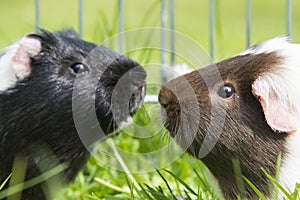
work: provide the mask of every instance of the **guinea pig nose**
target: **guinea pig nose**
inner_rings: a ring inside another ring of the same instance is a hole
[[[159,97],[158,98],[160,103],[162,107],[166,108],[169,105],[173,104],[177,102],[177,98],[176,97],[172,91],[166,87],[162,87],[162,88],[159,93]]]

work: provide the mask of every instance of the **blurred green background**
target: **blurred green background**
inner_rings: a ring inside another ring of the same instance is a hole
[[[136,182],[142,185],[147,184],[153,187],[161,187],[166,190],[166,184],[156,171],[147,169],[146,165],[150,163],[156,163],[159,167],[163,166],[171,171],[201,195],[205,199],[220,199],[218,186],[204,165],[199,161],[184,153],[178,148],[174,147],[174,154],[178,156],[175,162],[165,165],[164,161],[170,156],[167,152],[163,152],[153,157],[136,157],[120,155],[129,168],[139,171],[139,173],[124,173],[120,168],[120,160],[116,159],[115,148],[126,152],[139,153],[152,152],[169,144],[171,140],[160,122],[160,107],[156,104],[146,104],[134,118],[136,126],[122,130],[123,133],[99,145],[95,155],[91,158],[87,166],[59,199],[132,199],[131,187]],[[220,60],[237,54],[246,49],[246,0],[216,0],[216,60]],[[35,31],[35,0],[0,0],[0,12],[1,22],[0,35],[0,49],[2,50],[26,34]],[[84,6],[84,39],[100,44],[118,33],[118,0],[86,0]],[[209,52],[209,0],[176,0],[176,30],[192,39],[203,47],[205,51]],[[253,0],[253,9],[252,44],[278,36],[286,35],[286,0]],[[78,31],[79,11],[78,1],[70,0],[41,0],[41,28],[53,31],[71,27]],[[148,27],[160,27],[161,23],[160,17],[161,9],[160,0],[125,0],[125,30]],[[146,66],[148,77],[153,83],[159,81],[160,69],[149,69],[148,63],[158,63],[160,59],[159,52],[150,53],[145,51],[147,59],[142,56],[133,56],[136,60]],[[292,37],[294,42],[300,42],[300,11],[300,1],[293,1],[293,30]],[[187,195],[182,191],[186,190],[177,179],[167,173],[163,173],[169,184],[174,189],[174,193],[182,197]],[[159,83],[150,88],[151,93],[157,93],[160,86]],[[179,64],[184,60],[178,59]],[[200,174],[195,174],[194,169]]]
[[[238,53],[246,48],[246,0],[227,0],[225,1],[217,0],[216,15],[217,24],[216,56],[217,60],[225,58]],[[0,37],[0,48],[3,48],[25,34],[35,30],[35,9],[34,0],[0,0],[1,4],[0,9],[1,24]],[[209,0],[192,0],[184,1],[176,0],[176,30],[192,38],[200,44],[207,50],[209,50]],[[272,38],[286,33],[286,4],[287,0],[253,0],[253,20],[252,43]],[[116,18],[117,12],[117,1],[111,0],[86,0],[84,10],[84,39],[100,43],[105,39],[105,35],[102,34],[104,30],[111,29],[113,35],[118,33]],[[72,27],[78,30],[78,1],[70,0],[41,0],[41,28],[52,30],[57,30],[68,27]],[[127,0],[125,3],[125,30],[145,27],[160,26],[160,1],[154,0]],[[300,5],[300,1],[293,1],[293,41],[300,41],[300,23],[298,23],[300,16],[300,12],[298,12]],[[103,15],[108,23],[104,24]]]

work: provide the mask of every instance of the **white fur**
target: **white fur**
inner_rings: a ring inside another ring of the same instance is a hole
[[[249,53],[251,54],[272,53],[272,52],[281,57],[282,63],[278,64],[278,69],[276,72],[272,71],[260,78],[266,83],[263,84],[269,84],[275,91],[278,95],[282,102],[290,107],[290,110],[286,111],[292,112],[296,121],[298,129],[300,125],[300,88],[299,90],[300,82],[300,44],[294,44],[289,42],[287,38],[279,37],[274,39],[264,42],[242,53],[241,55]]]
[[[169,81],[173,79],[188,73],[193,71],[193,69],[186,64],[177,64],[171,67],[169,67],[169,66],[164,69],[165,71],[166,77],[168,82]]]
[[[7,48],[6,52],[0,58],[0,92],[3,91],[7,90],[9,88],[14,86],[17,81],[17,77],[15,74],[15,69],[14,71],[12,60],[16,53],[19,46],[18,42],[17,44],[16,42],[15,44]]]
[[[240,55],[270,53],[274,53],[280,57],[282,61],[278,66],[278,68],[275,72],[271,71],[256,80],[253,85],[254,89],[260,89],[268,85],[278,96],[281,102],[288,106],[284,106],[280,109],[287,109],[282,112],[284,112],[292,114],[294,122],[289,123],[296,123],[296,130],[288,134],[286,145],[287,153],[282,159],[282,161],[279,179],[282,185],[292,192],[294,189],[296,182],[300,183],[300,111],[300,45],[296,44],[290,43],[287,38],[279,37],[274,39],[264,42],[241,53]]]
[[[132,117],[128,117],[125,121],[122,121],[119,125],[119,129],[123,129],[127,127],[133,123],[133,121]]]
[[[284,158],[282,162],[281,167],[279,179],[281,184],[287,189],[291,192],[293,192],[295,187],[295,183],[300,183],[300,133],[299,131],[290,135],[289,136],[286,144],[288,152],[288,156]]]
[[[176,77],[186,74],[193,71],[193,69],[186,64],[176,64],[174,67],[174,72]]]
[[[255,54],[268,53],[281,51],[284,50],[288,50],[290,47],[296,45],[291,43],[287,37],[276,37],[276,38],[269,40],[263,42],[255,46],[253,46],[238,55]]]

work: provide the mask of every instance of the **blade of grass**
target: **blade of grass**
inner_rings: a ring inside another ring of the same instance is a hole
[[[138,27],[144,27],[148,20],[151,19],[155,19],[151,17],[152,16],[150,15],[155,13],[155,10],[157,10],[157,8],[160,4],[160,0],[158,0],[154,2],[153,3],[148,9],[145,13],[146,14],[142,16],[144,17],[142,18]]]
[[[243,176],[243,177],[246,182],[258,196],[261,200],[267,200],[267,199],[259,190],[250,180]]]
[[[141,185],[140,186],[141,189],[140,192],[137,193],[142,197],[145,197],[150,200],[154,199],[148,194],[148,193],[145,188]]]
[[[293,199],[299,199],[299,194],[300,184],[298,183],[296,183],[295,189],[293,193],[292,192]]]
[[[176,199],[175,195],[174,195],[172,190],[164,176],[159,172],[160,171],[156,169],[157,173],[158,173],[165,183],[173,198],[174,199]]]
[[[91,199],[96,200],[102,200],[100,198],[94,195],[88,195],[87,193],[86,197],[87,197],[91,200]]]
[[[12,174],[10,174],[3,182],[0,186],[0,192],[2,190],[10,178]]]
[[[202,191],[201,193],[199,188],[198,193],[197,200],[202,200],[203,199],[202,195]]]
[[[166,196],[161,188],[162,187],[155,188],[158,190],[156,190],[148,185],[146,185],[147,188],[151,194],[154,198],[154,199],[165,200],[170,200],[170,198]]]
[[[238,189],[239,194],[240,192],[241,197],[239,198],[244,199],[245,199],[246,195],[245,194],[246,189],[245,188],[244,182],[242,176],[242,172],[240,167],[240,163],[238,159],[234,159],[232,160],[234,173],[235,174],[236,182]]]
[[[124,171],[128,177],[133,183],[134,187],[136,187],[137,190],[140,190],[139,185],[131,173],[126,164],[119,153],[114,143],[110,138],[109,140],[108,138],[107,143],[113,151],[114,154],[116,158],[120,164]]]
[[[62,164],[61,164],[46,172],[30,180],[23,183],[17,184],[0,192],[0,199],[2,199],[8,196],[12,195],[21,191],[27,189],[45,181],[51,178],[65,170],[67,167],[66,165]]]
[[[185,199],[188,200],[192,200],[192,198],[190,196],[188,191],[186,190],[184,190],[184,194],[186,195]],[[181,196],[182,196],[182,195],[181,194]]]
[[[132,181],[131,183],[126,175],[125,177],[126,181],[128,186],[130,190],[131,199],[132,198],[134,198],[134,188],[135,188]]]
[[[123,189],[117,186],[107,182],[102,179],[98,177],[97,178],[96,176],[95,181],[103,185],[116,191],[130,195],[131,193],[130,191]]]
[[[202,191],[205,191],[209,193],[213,198],[214,199],[223,199],[222,195],[215,193],[214,189],[212,189],[214,188],[210,186],[206,178],[205,179],[205,175],[203,171],[202,174],[202,178],[200,175],[197,171],[197,170],[194,169],[194,171],[196,174],[198,178],[201,183],[200,182],[201,188],[205,189]]]
[[[291,200],[293,199],[289,192],[279,183],[279,181],[274,178],[264,170],[262,168],[263,173],[267,176],[267,178],[273,182],[278,189],[280,189],[281,192],[282,190],[282,192],[287,198]]]
[[[198,180],[200,181],[200,185],[203,186],[201,187],[207,190],[208,186],[207,188],[206,180],[203,180],[199,173],[195,170],[193,171],[195,172],[197,177],[198,177]]]
[[[173,173],[171,171],[164,169],[164,171],[165,171],[171,175],[172,176],[184,186],[188,191],[197,196],[197,194],[189,185],[188,187],[188,183],[187,185],[183,180]]]

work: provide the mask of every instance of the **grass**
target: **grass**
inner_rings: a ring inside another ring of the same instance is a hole
[[[96,152],[91,158],[86,167],[78,175],[73,183],[63,191],[59,199],[105,199],[109,200],[120,199],[224,199],[216,181],[202,162],[182,152],[171,140],[159,122],[159,106],[155,104],[149,104],[144,106],[134,118],[136,126],[131,126],[124,130],[119,135],[100,144]],[[219,60],[236,54],[246,49],[246,26],[245,22],[246,10],[246,1],[234,0],[221,1],[217,0],[217,16],[216,59]],[[0,49],[2,49],[27,33],[35,31],[34,1],[0,0],[0,15],[1,19],[0,40]],[[85,2],[84,39],[98,43],[101,43],[118,33],[117,19],[118,15],[116,1],[106,0],[91,0]],[[190,0],[188,1],[176,1],[176,30],[188,36],[203,46],[204,50],[209,52],[209,39],[208,0]],[[285,0],[267,0],[263,1],[253,0],[253,32],[252,39],[253,43],[280,35],[285,35]],[[41,26],[46,29],[57,30],[67,27],[74,27],[77,31],[78,15],[78,4],[71,0],[60,1],[56,0],[41,0]],[[159,0],[143,0],[139,1],[125,1],[125,29],[129,30],[137,28],[160,26],[160,9]],[[160,72],[159,68],[151,63],[160,63],[160,52],[146,49],[137,52],[128,52],[129,56],[134,58],[145,66],[148,73],[149,91],[157,94],[159,87],[159,78]],[[300,12],[294,12],[293,19],[293,41],[300,41],[300,25],[297,21],[300,17]],[[297,185],[295,191],[291,193],[287,192],[276,182],[276,178],[268,177],[288,199],[296,200],[299,192],[299,185]],[[244,179],[260,195],[262,199],[266,198],[251,183]],[[300,7],[300,1],[293,1],[293,8]],[[110,48],[118,50],[114,45],[107,43]],[[146,47],[147,40],[151,35],[144,37]],[[0,185],[1,190],[6,181]],[[157,151],[164,148],[166,151]],[[169,149],[164,147],[171,145]],[[183,60],[178,58],[179,63]]]

